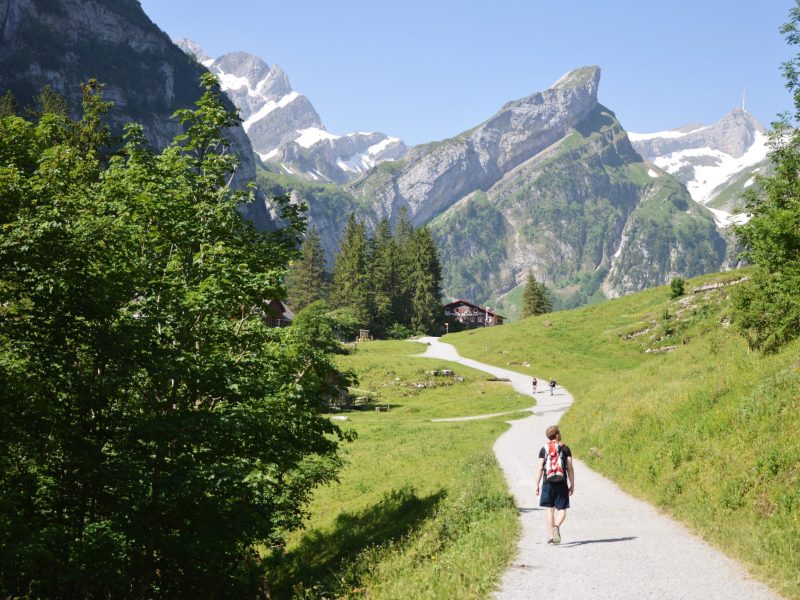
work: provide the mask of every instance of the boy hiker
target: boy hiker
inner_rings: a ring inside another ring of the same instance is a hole
[[[537,388],[538,382],[536,377],[533,377],[532,380],[532,387],[534,394],[537,390]]]
[[[558,426],[547,427],[546,434],[548,442],[539,452],[537,472],[535,477],[536,483],[536,495],[539,496],[541,487],[540,506],[545,507],[547,523],[549,533],[548,544],[559,544],[561,540],[560,528],[566,517],[566,511],[569,507],[569,497],[574,493],[574,473],[572,457],[569,447],[561,443],[561,436]]]
[[[554,391],[557,384],[555,379],[551,379],[549,383],[550,391],[550,395],[552,396]]]

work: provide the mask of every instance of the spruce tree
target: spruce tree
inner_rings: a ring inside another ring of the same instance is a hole
[[[350,309],[359,321],[365,325],[371,321],[371,310],[369,298],[368,263],[367,241],[364,225],[356,219],[355,215],[351,214],[346,225],[340,244],[339,252],[335,259],[331,295],[331,303],[336,308],[345,308]]]
[[[438,251],[428,228],[424,227],[412,233],[410,244],[413,260],[413,268],[411,282],[411,327],[415,332],[432,334],[437,332],[443,319],[441,299],[441,268],[438,255]]]
[[[413,243],[414,228],[409,219],[406,208],[402,207],[399,211],[394,233],[396,285],[392,312],[394,322],[411,327],[412,304],[415,269],[415,261]]]
[[[398,287],[395,243],[392,234],[391,225],[385,217],[380,223],[376,232],[370,240],[369,267],[370,303],[373,311],[372,318],[372,327],[380,334],[385,333],[389,326],[398,320],[395,316],[395,298],[399,292]]]
[[[527,275],[525,288],[523,295],[521,310],[521,317],[522,319],[543,314],[552,311],[552,303],[550,299],[548,290],[544,285],[537,282],[533,273],[530,269]]]
[[[325,254],[317,228],[313,226],[307,233],[301,248],[301,257],[292,263],[287,279],[288,302],[295,312],[299,311],[316,301],[327,299],[329,285],[328,276],[325,270]]]

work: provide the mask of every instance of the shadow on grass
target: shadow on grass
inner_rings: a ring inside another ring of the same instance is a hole
[[[311,530],[304,534],[298,546],[288,552],[267,558],[267,566],[274,592],[278,598],[290,598],[294,588],[301,585],[308,589],[318,586],[327,590],[333,590],[341,580],[340,573],[363,549],[382,545],[399,539],[413,531],[427,518],[431,515],[445,494],[441,492],[422,498],[418,497],[413,489],[405,487],[389,493],[374,505],[356,513],[343,513],[338,516],[331,528],[323,531]]]

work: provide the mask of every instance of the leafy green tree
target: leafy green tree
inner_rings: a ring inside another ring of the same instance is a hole
[[[331,295],[331,304],[336,308],[349,308],[361,324],[365,326],[371,321],[371,311],[369,293],[368,270],[368,257],[367,240],[364,225],[356,219],[355,215],[351,214],[345,227],[340,244],[339,252],[335,258]]]
[[[545,286],[537,281],[532,271],[530,269],[527,275],[525,288],[522,299],[521,314],[522,319],[547,313],[552,311],[552,302],[550,298],[549,292]]]
[[[738,238],[746,247],[745,257],[754,264],[754,269],[750,280],[737,288],[734,299],[738,311],[737,322],[752,348],[774,350],[800,335],[800,215],[800,130],[795,126],[800,120],[800,53],[782,66],[787,88],[792,92],[795,108],[793,119],[787,114],[774,124],[770,135],[771,157],[774,167],[773,176],[757,178],[759,185],[749,189],[745,195],[745,211],[752,216],[747,223],[737,229]],[[800,46],[800,2],[790,12],[790,20],[781,29],[790,45]]]
[[[103,156],[108,140],[101,86],[92,82],[85,90],[83,116],[77,123],[47,112],[33,123],[12,115],[0,120],[0,420],[0,585],[4,597],[121,598],[254,597],[265,583],[256,547],[280,545],[284,533],[298,526],[313,487],[333,478],[339,462],[335,451],[342,434],[320,411],[342,382],[324,349],[307,339],[309,328],[268,329],[262,317],[264,302],[283,295],[281,280],[304,227],[300,212],[281,198],[286,228],[262,234],[240,217],[237,208],[247,197],[225,185],[237,162],[221,132],[239,121],[226,111],[212,75],[202,77],[206,91],[195,109],[176,113],[187,131],[162,153],[148,151],[139,125],[128,126],[122,155]]]
[[[300,257],[291,264],[286,283],[289,303],[295,311],[299,311],[313,303],[327,298],[329,285],[328,276],[325,270],[325,254],[318,231],[314,225],[307,234],[302,244]]]

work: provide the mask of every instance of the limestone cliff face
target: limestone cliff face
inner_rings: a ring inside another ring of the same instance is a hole
[[[454,138],[412,148],[399,164],[378,169],[352,184],[350,189],[356,196],[373,198],[384,215],[394,215],[402,207],[406,207],[415,224],[424,223],[451,206],[456,200],[477,189],[486,190],[510,170],[565,136],[569,129],[584,119],[596,106],[600,70],[596,67],[585,67],[568,73],[547,90],[507,104],[494,116],[479,126]]]
[[[670,277],[695,275],[718,268],[726,245],[718,234],[711,214],[691,200],[683,186],[669,175],[655,173],[639,158],[614,114],[600,105],[568,135],[508,173],[485,192],[473,192],[430,223],[444,258],[444,285],[449,294],[485,300],[496,298],[524,283],[528,270],[549,287],[586,300],[596,293],[613,297],[669,282]]]
[[[613,297],[668,282],[674,276],[688,277],[720,268],[726,247],[710,212],[692,200],[679,180],[643,161],[613,113],[596,102],[600,69],[585,66],[564,76],[550,89],[507,104],[493,118],[455,138],[410,149],[403,159],[382,164],[348,187],[362,202],[371,201],[376,214],[392,217],[404,206],[416,225],[430,224],[440,248],[446,294],[482,302],[493,300],[523,283],[529,269],[545,284],[582,304],[594,296]]]
[[[143,124],[148,141],[158,148],[165,147],[182,128],[172,115],[178,108],[191,108],[202,94],[198,79],[205,68],[182,51],[146,16],[137,0],[1,0],[0,5],[0,94],[10,89],[22,106],[31,105],[43,87],[48,85],[63,96],[77,117],[81,101],[80,84],[94,78],[105,84],[105,98],[115,103],[108,116],[114,132],[120,133],[125,123],[133,121]],[[237,127],[227,132],[241,161],[234,183],[241,186],[255,178],[255,164],[250,143],[242,127]],[[245,211],[260,225],[265,227],[268,218],[263,206],[250,206]]]

